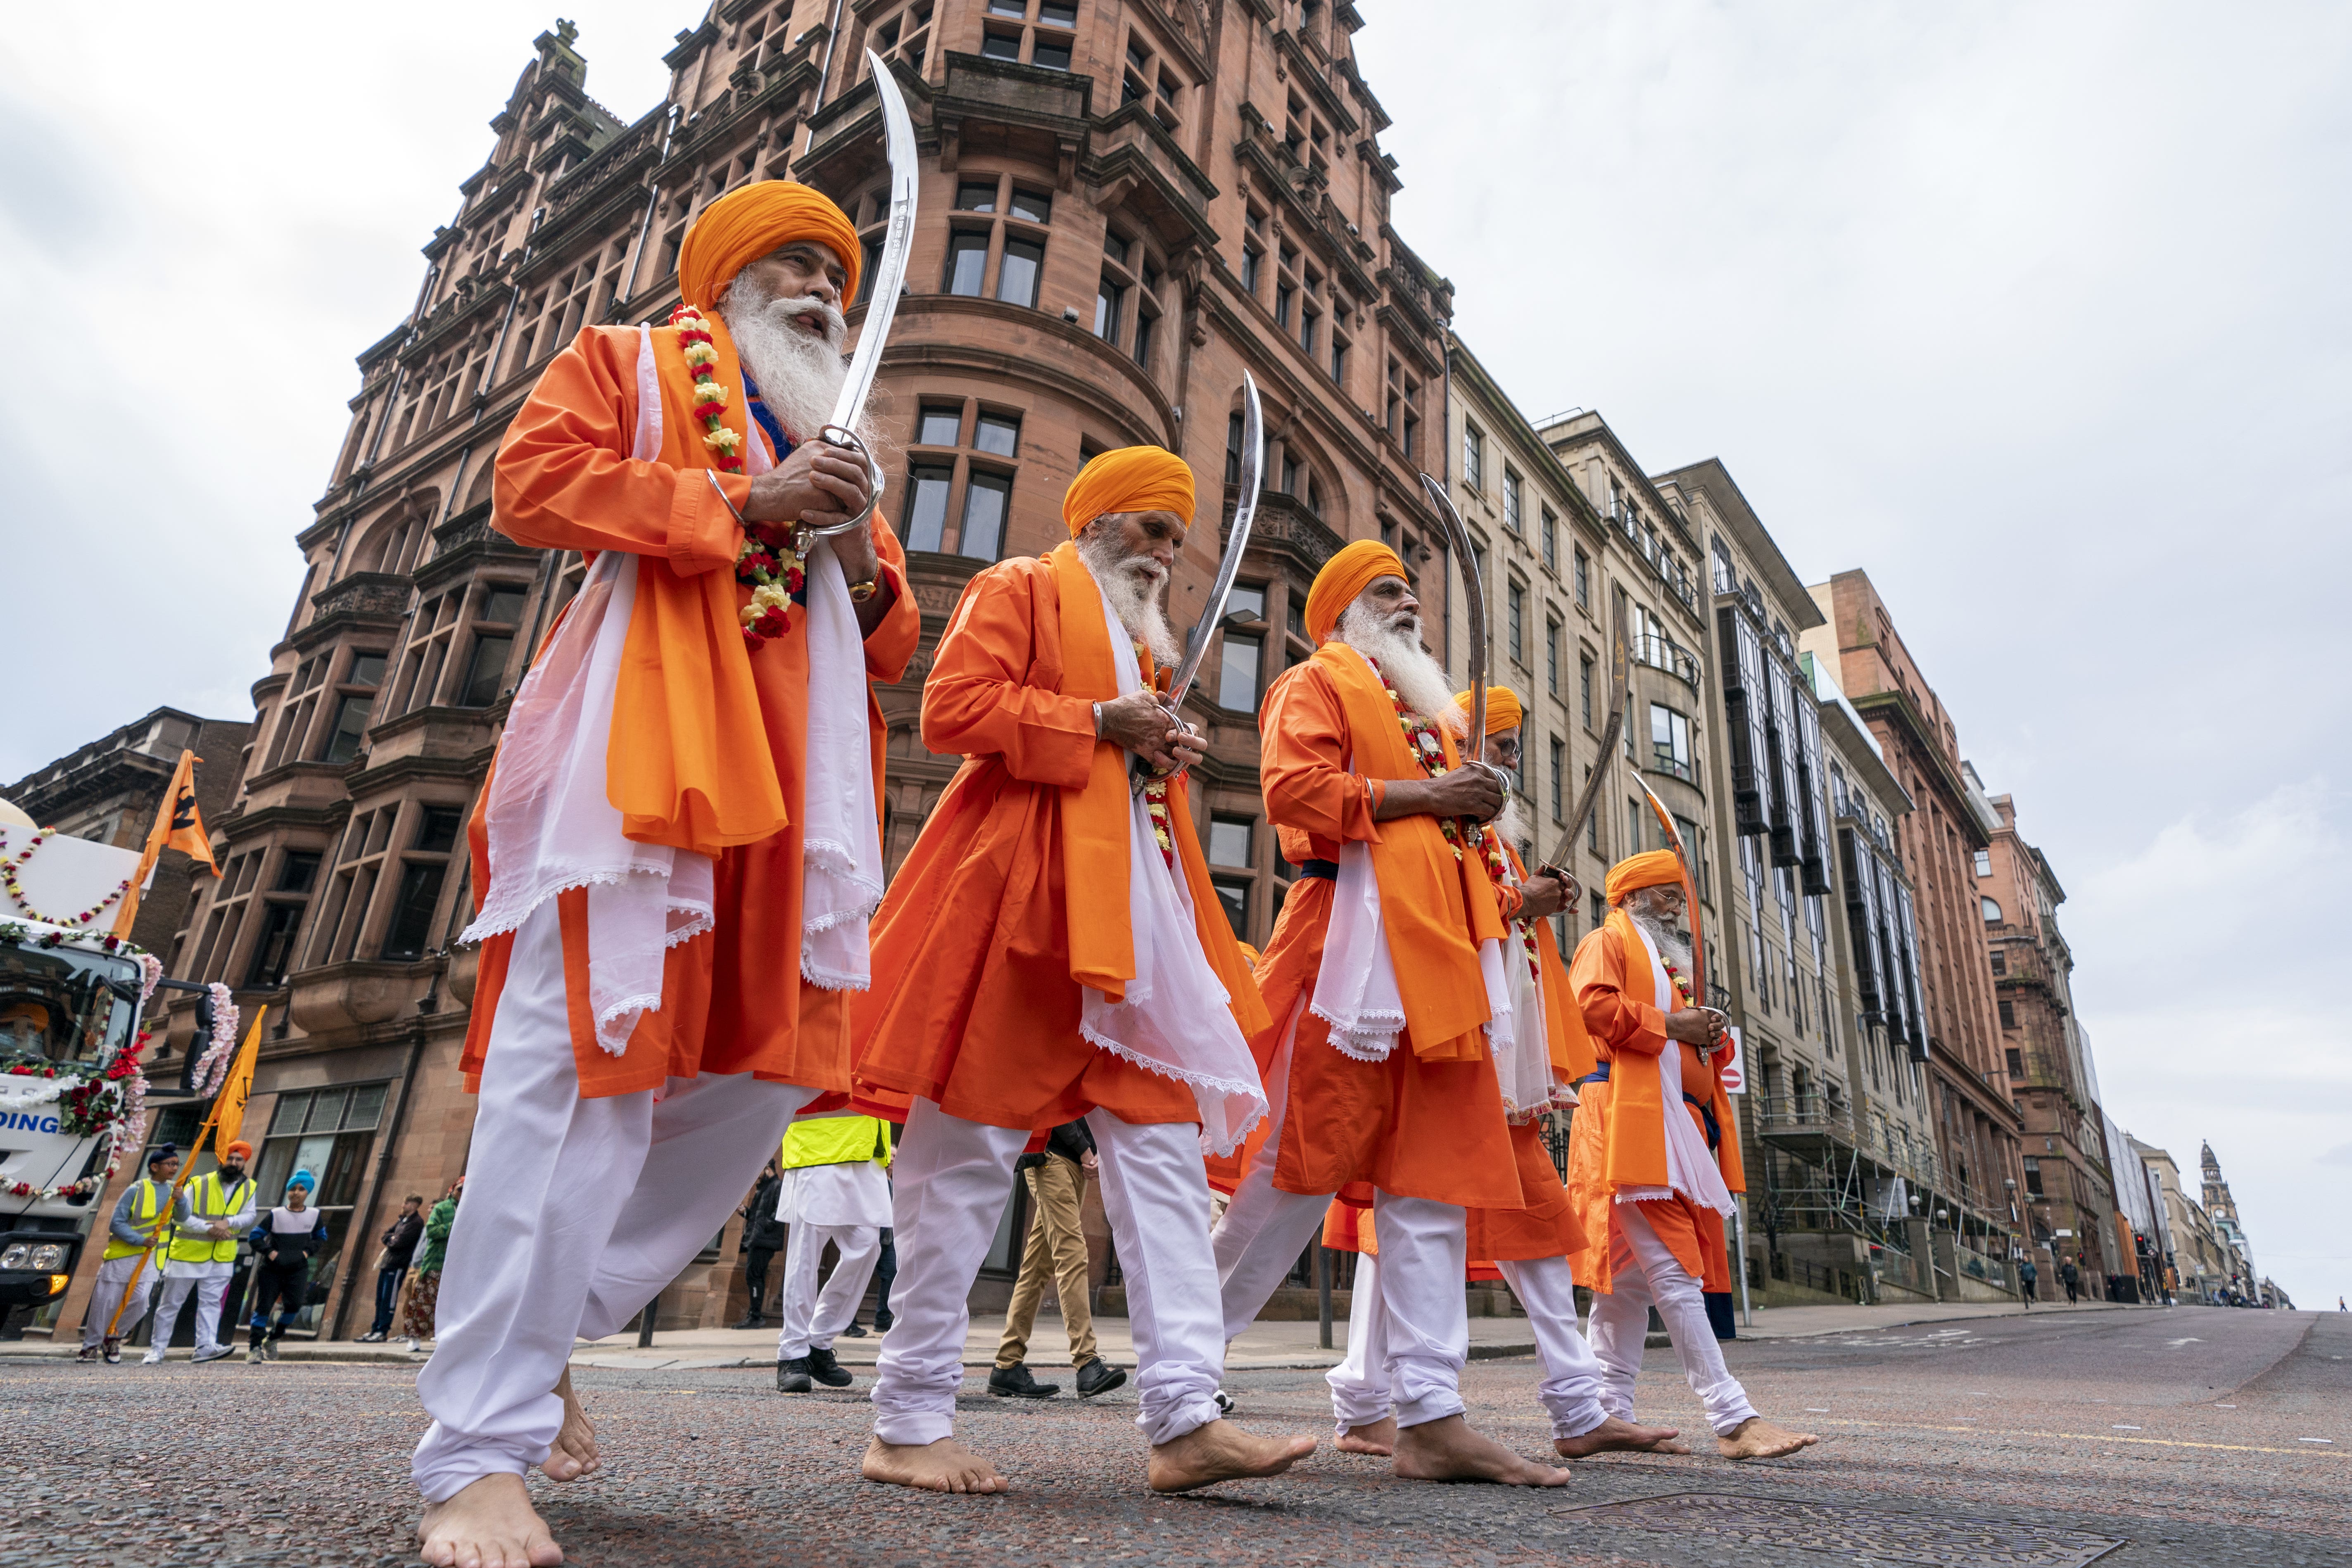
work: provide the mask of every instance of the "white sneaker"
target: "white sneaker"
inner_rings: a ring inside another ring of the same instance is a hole
[[[151,1352],[142,1358],[142,1365],[152,1365],[161,1363],[165,1358],[162,1354]]]

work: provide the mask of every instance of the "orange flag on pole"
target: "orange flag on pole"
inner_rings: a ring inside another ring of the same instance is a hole
[[[216,879],[222,873],[213,856],[208,833],[204,827],[194,788],[194,767],[201,760],[190,750],[184,749],[150,833],[137,870],[123,900],[111,933],[127,939],[135,921],[144,887],[163,848],[178,848],[211,868]]]
[[[214,1112],[215,1129],[214,1148],[217,1151],[240,1139],[243,1117],[250,1098],[263,1023],[268,1009],[266,1005],[257,1008],[251,1026],[217,1093]]]

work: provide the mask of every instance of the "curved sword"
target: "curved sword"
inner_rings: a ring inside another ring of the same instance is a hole
[[[1461,564],[1470,641],[1466,667],[1471,700],[1468,735],[1460,750],[1465,764],[1484,767],[1494,773],[1507,795],[1512,784],[1506,772],[1482,760],[1486,701],[1487,647],[1483,583],[1476,569],[1476,555],[1466,526],[1439,481],[1424,472],[1418,475],[1445,529],[1452,552]]]
[[[913,126],[902,92],[884,60],[869,48],[867,57],[883,117],[886,148],[890,172],[888,213],[882,247],[872,275],[872,285],[859,339],[829,421],[819,430],[819,440],[854,451],[867,464],[873,480],[868,505],[840,524],[808,531],[820,537],[842,533],[866,521],[880,500],[885,482],[881,468],[855,429],[868,398],[898,308],[913,237],[919,171]]]
[[[1252,532],[1261,489],[1264,450],[1263,415],[1260,395],[1253,376],[1244,369],[1243,427],[1235,510],[1217,575],[1201,614],[1187,638],[1186,651],[1161,699],[1170,714],[1181,718],[1181,706],[1195,680],[1224,611]],[[1157,775],[1138,757],[1131,764],[1131,783],[1138,788]]]
[[[1630,705],[1630,656],[1623,626],[1622,610],[1620,606],[1612,613],[1611,692],[1609,707],[1599,746],[1596,763],[1580,790],[1565,829],[1538,872],[1572,877],[1568,868],[1573,860],[1574,841],[1583,831],[1595,808],[1612,759],[1619,746]]]
[[[1723,1021],[1717,1026],[1717,1039],[1721,1038],[1721,1027],[1727,1023],[1727,1015],[1707,1004],[1706,953],[1701,925],[1700,907],[1690,853],[1667,808],[1642,777],[1638,768],[1628,762],[1629,774],[1646,798],[1679,864],[1691,930],[1691,985],[1695,1005]]]

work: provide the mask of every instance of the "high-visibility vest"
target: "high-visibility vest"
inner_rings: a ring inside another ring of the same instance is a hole
[[[190,1190],[192,1224],[227,1219],[241,1211],[254,1184],[250,1178],[240,1177],[234,1185],[224,1187],[217,1169],[199,1178]],[[211,1261],[232,1262],[236,1256],[238,1238],[235,1236],[221,1239],[174,1234],[168,1255],[175,1262],[198,1263]]]
[[[152,1229],[163,1204],[168,1200],[169,1187],[148,1177],[137,1183],[131,1190],[133,1224],[143,1229]],[[125,1243],[112,1234],[110,1228],[107,1244],[101,1258],[105,1260],[135,1256],[151,1249],[148,1246]]]
[[[887,1165],[892,1155],[887,1123],[869,1116],[817,1117],[796,1121],[788,1131],[781,1148],[780,1169],[878,1160]]]

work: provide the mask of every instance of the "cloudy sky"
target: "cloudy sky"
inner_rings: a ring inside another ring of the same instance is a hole
[[[1438,7],[1432,0],[1361,0],[1363,71],[1396,122],[1384,142],[1403,165],[1398,226],[1457,287],[1460,331],[1528,411],[1597,407],[1652,469],[1721,457],[1807,579],[1867,568],[1960,727],[1964,748],[2064,881],[2078,995],[2112,1114],[2190,1166],[2210,1139],[2235,1185],[2261,1263],[2307,1306],[2352,1289],[2352,1030],[2336,1006],[2352,912],[2347,705],[2352,542],[2352,9],[2317,5],[1730,5],[1561,3]],[[358,383],[352,357],[399,321],[423,276],[418,248],[449,215],[549,6],[472,0],[466,5],[313,8],[289,31],[243,7],[118,5],[102,70],[76,13],[17,16],[0,47],[0,289],[20,337],[0,374],[0,544],[19,676],[0,705],[0,782],[160,703],[243,715],[299,578],[291,536],[309,519]],[[664,91],[659,56],[694,5],[573,0],[593,95],[632,120]]]

